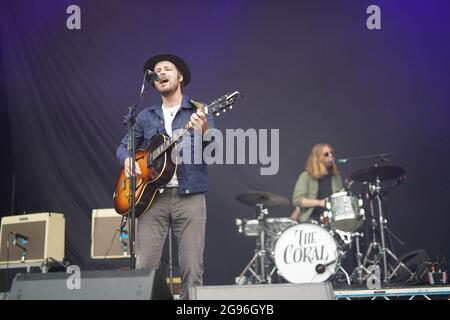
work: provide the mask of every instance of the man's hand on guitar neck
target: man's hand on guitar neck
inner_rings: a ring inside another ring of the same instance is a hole
[[[132,157],[129,157],[125,159],[124,164],[124,168],[125,174],[127,178],[130,177],[131,173],[131,171]],[[135,171],[136,175],[141,175],[142,173],[140,169],[139,165],[135,160]]]
[[[207,132],[208,128],[208,122],[207,118],[205,114],[202,110],[197,110],[197,112],[192,114],[190,119],[189,126],[191,128],[195,128],[193,129],[200,130],[201,128],[201,132],[204,134]]]

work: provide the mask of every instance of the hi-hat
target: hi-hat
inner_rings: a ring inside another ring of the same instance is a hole
[[[269,192],[257,191],[252,192],[242,193],[235,198],[241,203],[252,206],[262,205],[262,206],[267,208],[272,207],[279,207],[286,206],[290,203],[288,199],[280,195]]]
[[[397,166],[376,166],[370,167],[358,170],[351,175],[351,179],[355,181],[364,182],[376,182],[377,178],[381,181],[384,181],[398,178],[405,174],[405,170],[401,167]]]

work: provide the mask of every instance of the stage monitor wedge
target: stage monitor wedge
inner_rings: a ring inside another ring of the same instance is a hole
[[[76,273],[56,273],[36,274],[30,273],[17,275],[13,282],[8,298],[10,300],[172,300],[173,298],[167,285],[157,270],[153,269],[132,270],[117,270],[82,271],[79,273],[80,279],[78,287],[74,277]]]
[[[293,284],[275,284],[243,285],[213,286],[207,286],[190,288],[190,300],[335,300],[333,289],[330,282],[323,282],[321,283]]]

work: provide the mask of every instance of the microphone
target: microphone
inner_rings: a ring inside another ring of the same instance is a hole
[[[16,238],[18,238],[26,241],[28,240],[28,236],[27,238],[26,236],[19,233],[13,232],[9,232]]]
[[[315,269],[318,274],[322,274],[326,271],[326,267],[331,265],[332,264],[336,262],[336,260],[332,260],[334,261],[331,261],[325,264],[318,264],[315,268]]]
[[[389,158],[384,155],[381,155],[379,159],[380,163],[385,162],[389,162],[391,161],[390,158]]]
[[[120,231],[120,242],[122,243],[123,251],[123,255],[126,256],[128,255],[128,243],[124,240],[127,239],[128,239],[128,233],[126,229],[124,227],[123,229],[118,231]]]
[[[156,73],[150,70],[146,70],[145,73],[145,79],[148,81],[159,81],[161,79],[159,75]]]
[[[333,163],[334,165],[339,163],[340,164],[348,163],[346,162],[349,160],[345,159],[332,159],[331,161],[332,165]]]

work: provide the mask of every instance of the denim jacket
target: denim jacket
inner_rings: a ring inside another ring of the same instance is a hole
[[[180,163],[177,167],[176,171],[179,187],[179,194],[185,194],[202,193],[208,191],[208,177],[206,164],[202,161],[202,164],[194,164],[194,134],[190,133],[191,145],[191,156],[192,164]],[[151,139],[157,134],[163,134],[167,135],[165,128],[162,108],[161,103],[149,107],[140,112],[136,119],[136,149],[144,149],[148,146]],[[197,111],[197,108],[190,103],[190,98],[184,95],[181,105],[172,123],[172,127],[173,131],[184,127],[187,122],[189,122],[191,115]],[[128,138],[127,134],[122,140],[116,151],[116,156],[121,166],[123,166],[125,159],[131,155],[127,148]],[[208,123],[208,128],[214,128],[214,122],[211,115],[207,115]],[[184,140],[190,136],[188,132],[183,139]]]

